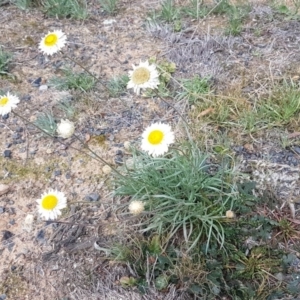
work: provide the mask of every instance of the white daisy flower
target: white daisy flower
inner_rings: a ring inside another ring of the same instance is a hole
[[[58,123],[57,130],[58,136],[62,137],[63,138],[68,138],[72,136],[75,130],[75,126],[74,123],[66,119],[67,120],[63,120],[63,118],[59,124]]]
[[[136,200],[132,201],[129,205],[129,210],[131,214],[137,215],[144,211],[144,204],[143,202],[138,200]]]
[[[133,66],[133,71],[129,71],[129,76],[130,80],[127,85],[127,88],[133,88],[135,93],[139,95],[140,91],[140,89],[147,89],[145,88],[156,89],[159,84],[159,74],[157,70],[155,65],[149,65],[149,61],[144,61],[146,62],[142,62],[137,66]]]
[[[18,103],[20,102],[19,98],[16,96],[9,94],[9,91],[6,95],[2,96],[0,96],[0,115],[4,115],[10,113],[12,109],[16,108]]]
[[[142,135],[142,142],[141,146],[142,150],[146,151],[147,152],[151,155],[155,157],[163,154],[167,152],[168,150],[168,146],[173,143],[174,143],[175,137],[169,125],[160,123],[155,123],[146,128]]]
[[[45,54],[48,55],[52,55],[57,52],[63,48],[66,42],[67,37],[66,36],[61,30],[55,30],[57,31],[50,32],[45,36],[42,39],[39,45],[39,49]]]
[[[49,220],[55,220],[60,214],[61,216],[61,211],[59,211],[67,206],[67,200],[63,193],[56,190],[49,190],[49,192],[42,195],[41,199],[37,200],[38,206],[38,210],[40,214],[44,219]]]

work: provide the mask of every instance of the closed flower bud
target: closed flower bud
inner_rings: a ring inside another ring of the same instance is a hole
[[[64,138],[68,138],[72,136],[75,130],[75,128],[74,123],[66,119],[67,120],[63,120],[63,118],[59,124],[58,123],[57,130],[58,136]]]
[[[129,205],[129,209],[130,213],[135,214],[133,215],[137,215],[144,211],[144,203],[141,201],[136,200],[132,201]]]

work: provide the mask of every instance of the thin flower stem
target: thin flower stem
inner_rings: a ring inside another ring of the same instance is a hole
[[[186,132],[190,141],[192,141],[192,139],[189,133],[189,130],[187,129],[191,129],[191,128],[187,121],[183,116],[174,106],[174,105],[171,104],[166,100],[158,94],[157,90],[154,90],[154,92],[158,98],[162,100],[165,103],[174,109],[174,110],[179,116],[181,118],[185,125]]]
[[[182,115],[175,107],[162,97],[160,96],[156,90],[154,90],[155,93],[158,98],[159,98],[165,103],[169,106],[172,107],[179,116],[184,122],[187,126],[188,127],[190,127],[188,123],[184,117]]]
[[[97,154],[85,143],[77,136],[75,135],[73,135],[83,146],[85,148],[93,154],[93,156],[88,153],[84,151],[71,145],[65,143],[58,139],[57,141],[61,144],[65,146],[73,149],[90,157],[93,159],[97,160],[109,166],[113,171],[119,175],[119,176],[124,177],[124,175],[123,175],[118,171],[112,165],[102,158]],[[14,114],[25,122],[33,126],[48,136],[52,138],[54,138],[53,136],[43,129],[38,126],[34,123],[25,119],[25,118],[14,111],[11,112]]]
[[[95,152],[85,143],[77,136],[75,134],[74,136],[83,146],[85,148],[89,151],[96,157],[97,157],[98,160],[107,165],[116,173],[121,176],[124,177],[124,175],[123,175],[118,171],[109,163],[101,157]]]

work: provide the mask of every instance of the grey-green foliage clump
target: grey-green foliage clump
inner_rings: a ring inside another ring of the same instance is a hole
[[[45,0],[43,3],[43,8],[46,14],[52,17],[61,17],[79,19],[85,19],[88,17],[87,6],[87,2],[84,0]]]
[[[4,51],[0,46],[0,75],[5,75],[9,73],[9,65],[12,60],[12,54],[6,51]]]
[[[101,6],[101,7],[103,10],[105,12],[112,15],[116,13],[117,12],[117,8],[118,0],[98,0]]]
[[[54,136],[55,133],[57,128],[57,125],[53,116],[52,113],[48,112],[44,113],[42,113],[39,115],[38,116],[35,122],[34,122],[36,126],[37,126],[45,132],[52,136]]]
[[[49,80],[49,85],[59,90],[66,90],[71,89],[80,90],[84,92],[86,92],[90,90],[95,86],[96,80],[94,77],[86,73],[77,73],[73,71],[70,69],[64,69],[63,72],[64,76],[62,77],[54,77]]]
[[[223,246],[225,238],[223,224],[225,217],[226,211],[231,209],[238,198],[238,192],[233,180],[233,171],[227,166],[213,167],[206,156],[195,146],[191,146],[181,151],[177,150],[171,151],[168,157],[152,158],[144,154],[140,154],[135,157],[135,166],[133,170],[127,170],[124,177],[118,177],[116,195],[132,196],[132,198],[144,201],[146,209],[150,213],[145,220],[143,230],[160,233],[171,238],[178,232],[182,232],[188,249],[192,249],[199,243],[206,243],[206,250],[211,243]]]
[[[177,99],[181,100],[182,99],[187,99],[190,104],[193,104],[202,97],[210,92],[210,78],[206,77],[202,78],[197,75],[190,79],[182,79],[181,82],[182,88],[181,90],[177,92]]]
[[[110,96],[114,97],[118,97],[119,96],[124,92],[126,91],[126,88],[128,83],[130,79],[129,79],[128,75],[120,75],[122,76],[115,77],[108,81],[107,86]]]

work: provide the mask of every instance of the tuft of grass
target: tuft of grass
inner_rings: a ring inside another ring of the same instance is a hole
[[[179,100],[183,99],[187,99],[190,104],[193,104],[203,97],[203,95],[208,94],[209,94],[211,90],[210,87],[210,78],[206,77],[202,78],[198,75],[190,79],[182,79],[180,82],[182,88],[181,90],[177,92],[177,97],[175,97]]]
[[[129,82],[129,78],[128,75],[120,75],[122,76],[115,77],[108,81],[107,86],[108,89],[111,97],[117,97],[119,96],[126,91],[127,83]]]
[[[34,123],[40,128],[49,134],[53,136],[54,136],[57,128],[57,125],[54,118],[52,114],[48,112],[47,112],[39,115]]]
[[[25,10],[31,7],[32,5],[32,0],[16,0],[12,2],[14,3],[13,4],[18,8],[22,10]]]
[[[69,99],[62,99],[58,104],[58,109],[59,109],[64,112],[67,118],[71,118],[74,117],[76,111],[74,107]]]
[[[209,13],[210,9],[208,6],[204,5],[203,6],[203,1],[199,0],[190,0],[187,6],[183,7],[182,10],[183,14],[184,14],[198,20],[204,17]]]
[[[236,6],[232,5],[228,7],[227,7],[225,11],[226,11],[229,18],[229,22],[228,26],[225,31],[225,34],[235,36],[241,35],[240,34],[243,28],[243,23],[244,21],[247,17],[251,9],[250,5],[244,5]]]
[[[88,74],[84,73],[76,73],[74,72],[70,69],[64,69],[63,72],[64,73],[64,77],[63,78],[59,77],[52,77],[49,81],[49,85],[59,90],[64,90],[71,89],[80,90],[84,92],[86,92],[92,89],[95,85],[95,78]]]
[[[175,6],[173,0],[165,0],[161,5],[161,10],[159,13],[159,19],[160,19],[169,23],[171,23],[176,20],[180,19],[180,9]]]
[[[81,19],[85,19],[88,17],[87,4],[86,0],[62,0],[64,1],[58,0],[45,0],[43,3],[43,8],[45,12],[48,16],[54,17],[67,18]]]
[[[192,145],[181,151],[174,149],[168,157],[152,158],[145,154],[135,156],[135,170],[126,170],[125,176],[119,177],[117,183],[116,195],[130,196],[144,201],[149,214],[143,225],[143,232],[156,232],[161,235],[166,235],[170,239],[180,232],[183,234],[183,239],[189,251],[201,243],[205,243],[207,252],[211,244],[217,244],[222,247],[224,243],[224,230],[223,223],[225,219],[225,211],[231,209],[238,197],[238,190],[232,180],[234,173],[227,164],[219,167],[211,165],[207,156],[202,153],[196,146]]]
[[[0,46],[0,75],[5,75],[9,74],[9,65],[12,60],[12,54],[8,52],[4,51]]]
[[[97,0],[99,1],[104,12],[109,13],[107,14],[114,15],[117,11],[117,5],[119,1],[117,0]]]

